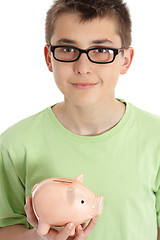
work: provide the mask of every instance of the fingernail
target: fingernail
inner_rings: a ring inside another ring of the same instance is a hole
[[[81,225],[79,225],[78,228],[79,230],[83,230]]]
[[[70,223],[68,226],[69,229],[72,229],[74,227],[74,223]]]

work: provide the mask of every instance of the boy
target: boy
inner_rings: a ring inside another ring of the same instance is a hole
[[[160,127],[160,117],[146,112],[136,107],[124,100],[115,98],[115,88],[120,74],[125,74],[129,68],[132,61],[134,51],[131,46],[131,21],[127,6],[120,0],[100,0],[94,1],[78,0],[57,0],[48,12],[46,20],[46,35],[45,58],[49,71],[53,72],[56,84],[64,96],[64,101],[54,105],[14,125],[1,135],[1,152],[0,167],[1,171],[0,178],[1,187],[0,210],[0,239],[5,240],[37,239],[82,240],[86,239],[99,240],[155,240],[159,239],[156,228],[160,226],[160,143],[159,135]],[[31,192],[33,185],[49,177],[74,177],[82,173],[85,175],[84,183],[95,193],[104,197],[104,209],[96,224],[97,218],[91,220],[88,226],[77,226],[75,237],[69,237],[74,223],[68,223],[60,233],[53,229],[45,236],[38,236],[37,231],[37,221],[32,209],[31,200]],[[25,206],[26,196],[28,201]]]

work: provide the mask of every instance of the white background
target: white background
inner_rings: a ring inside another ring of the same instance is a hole
[[[19,0],[1,1],[0,6],[0,95],[0,134],[10,126],[24,118],[36,113],[53,104],[63,100],[63,97],[54,82],[52,73],[48,71],[44,58],[45,32],[45,22],[46,12],[52,4],[52,0],[38,1],[40,0],[29,0],[25,1]],[[135,56],[131,67],[129,71],[126,75],[120,76],[119,82],[116,89],[116,97],[125,99],[138,107],[153,113],[160,115],[160,96],[159,92],[160,82],[160,22],[160,0],[152,0],[154,1],[144,0],[137,1],[131,0],[126,0],[131,13],[133,25],[133,38],[132,45],[135,50]]]

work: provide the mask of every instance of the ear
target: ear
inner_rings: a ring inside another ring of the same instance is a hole
[[[36,188],[37,188],[39,184],[35,184],[33,187],[32,191],[32,195],[34,195],[34,192]]]
[[[83,178],[84,178],[82,174],[80,175],[75,178],[74,179],[78,182],[83,183]]]
[[[53,72],[51,58],[51,53],[49,49],[50,45],[49,47],[49,44],[46,44],[44,48],[44,53],[47,66],[50,72]]]
[[[128,70],[132,62],[134,54],[134,49],[131,47],[127,48],[129,49],[124,50],[124,54],[123,58],[124,58],[122,67],[120,73],[121,74],[125,74]]]
[[[67,191],[67,198],[70,204],[72,204],[74,202],[76,189],[74,188],[68,188]]]

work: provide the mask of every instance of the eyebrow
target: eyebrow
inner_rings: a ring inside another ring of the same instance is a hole
[[[63,43],[70,44],[76,44],[76,41],[75,41],[68,39],[64,38],[59,40],[55,43],[58,44],[65,44]]]
[[[95,44],[109,44],[113,45],[113,42],[111,40],[105,39],[101,39],[99,40],[95,40],[90,43]]]
[[[111,40],[105,39],[96,39],[98,40],[94,40],[89,43],[92,44],[108,44],[113,45],[113,42]],[[55,43],[58,44],[77,44],[77,42],[76,41],[64,38],[63,38],[59,40]]]

